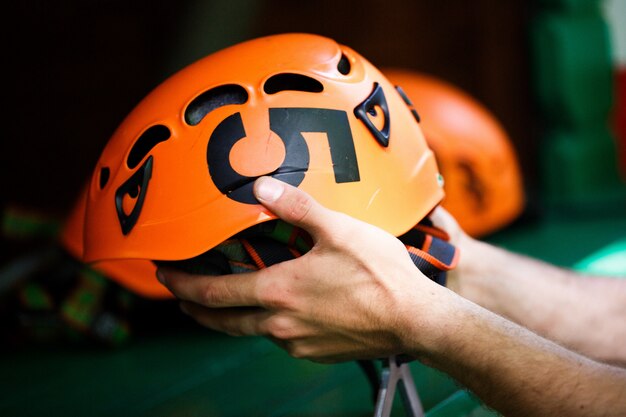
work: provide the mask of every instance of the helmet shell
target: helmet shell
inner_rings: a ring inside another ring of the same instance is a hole
[[[357,52],[330,39],[315,35],[293,33],[258,38],[218,51],[182,69],[158,86],[136,106],[116,130],[102,153],[88,187],[84,233],[84,260],[127,259],[178,260],[199,255],[244,229],[276,217],[252,197],[252,182],[260,176],[270,175],[296,186],[310,194],[323,205],[380,227],[395,235],[403,234],[429,213],[444,197],[434,156],[407,104],[383,74]]]
[[[442,204],[455,218],[468,234],[478,237],[491,233],[505,226],[519,216],[523,209],[525,201],[521,171],[511,140],[497,118],[480,102],[461,89],[438,78],[411,70],[396,68],[388,68],[383,71],[388,78],[405,92],[421,117],[420,125],[428,143],[435,153],[442,174],[445,180],[444,188],[446,195]]]

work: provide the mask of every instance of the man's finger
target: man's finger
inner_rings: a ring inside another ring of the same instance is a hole
[[[209,307],[216,308],[244,306],[262,306],[257,294],[258,280],[264,275],[264,270],[247,273],[213,276],[189,274],[167,268],[158,268],[157,277],[177,298]]]
[[[259,308],[230,308],[210,309],[197,304],[185,301],[181,303],[181,310],[203,326],[234,336],[243,336],[264,335],[266,332],[265,325],[266,319],[272,315],[269,311]]]
[[[256,198],[266,207],[277,216],[289,223],[302,228],[307,231],[315,238],[318,232],[326,228],[330,220],[335,213],[325,208],[304,191],[285,183],[270,177],[262,177],[257,179],[254,185],[254,193]]]

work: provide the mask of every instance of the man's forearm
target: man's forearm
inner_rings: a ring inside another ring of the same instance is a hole
[[[422,358],[424,362],[449,374],[479,396],[485,403],[507,416],[622,416],[626,415],[626,369],[599,363],[572,352],[474,304],[460,297],[446,304],[450,306],[441,336],[423,352]],[[419,337],[419,330],[413,336]]]
[[[563,345],[596,359],[616,364],[626,365],[626,281],[603,277],[587,277],[580,274],[498,248],[466,237],[462,245],[461,259],[457,271],[453,272],[450,281],[450,287],[461,295],[542,335]]]

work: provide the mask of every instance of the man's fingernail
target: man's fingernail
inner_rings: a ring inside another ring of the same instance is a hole
[[[156,276],[158,280],[161,284],[165,285],[165,277],[162,271],[157,269]]]
[[[276,201],[282,194],[284,190],[284,185],[280,181],[270,178],[264,177],[259,179],[256,185],[255,189],[255,193],[257,198],[264,201],[271,202]]]

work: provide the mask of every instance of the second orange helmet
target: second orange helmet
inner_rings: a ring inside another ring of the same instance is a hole
[[[389,68],[382,71],[406,93],[421,116],[420,125],[428,143],[435,153],[439,167],[445,179],[445,197],[442,204],[455,218],[466,232],[475,237],[480,237],[498,230],[510,223],[522,213],[525,200],[521,171],[512,143],[504,128],[494,115],[480,102],[461,89],[439,78],[407,69]]]

